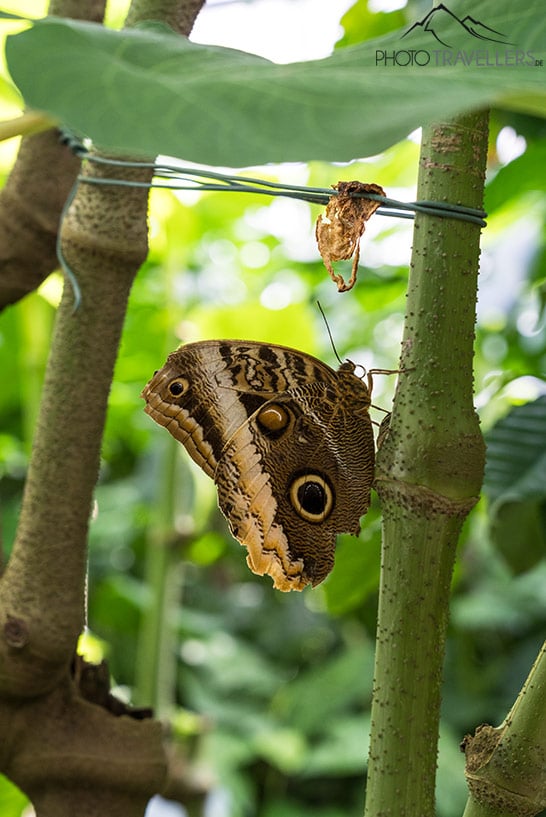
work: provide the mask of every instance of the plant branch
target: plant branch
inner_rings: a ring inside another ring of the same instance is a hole
[[[197,16],[206,0],[186,0],[182,2],[178,0],[132,0],[126,22],[128,27],[147,20],[159,20],[167,24],[181,35],[189,36]]]
[[[546,720],[544,716],[546,709],[546,643],[544,643],[512,709],[501,726],[494,728],[486,724],[479,726],[473,736],[466,736],[463,744],[466,757],[466,776],[470,791],[470,796],[463,817],[501,817],[505,814],[534,815],[546,809]]]
[[[417,214],[416,219],[401,362],[402,373],[394,402],[391,427],[378,456],[376,484],[383,508],[383,553],[366,811],[367,817],[388,813],[406,817],[434,815],[434,788],[443,656],[451,577],[457,540],[463,521],[475,502],[481,486],[484,461],[484,446],[472,402],[472,362],[480,230],[476,225]],[[446,201],[478,208],[482,203],[487,147],[487,114],[479,112],[428,128],[423,134],[417,199]]]
[[[162,747],[162,726],[152,719],[140,720],[129,717],[116,717],[104,708],[82,699],[67,678],[46,695],[21,701],[9,711],[9,729],[5,734],[0,759],[2,769],[31,799],[38,817],[92,817],[131,817],[143,815],[151,792],[160,790],[166,779],[166,765]],[[0,699],[0,723],[7,707]]]
[[[59,139],[58,131],[53,129],[25,137],[21,142],[17,160],[0,195],[0,310],[17,301],[38,287],[53,270],[57,269],[56,244],[59,220],[64,203],[79,171],[80,161]],[[103,17],[106,0],[52,0],[49,10],[50,15],[100,22]]]
[[[8,566],[3,576],[1,605],[5,615],[17,619],[27,631],[26,649],[19,652],[17,662],[12,655],[9,678],[2,679],[12,690],[52,688],[58,672],[65,671],[84,621],[83,601],[86,566],[86,537],[93,493],[98,473],[100,447],[109,390],[130,288],[135,274],[146,255],[146,191],[139,188],[113,188],[83,184],[63,225],[63,252],[77,276],[82,295],[82,306],[74,313],[71,286],[66,286],[57,317],[16,539]],[[124,171],[134,178],[136,171]]]
[[[38,287],[47,276],[58,267],[56,252],[56,242],[59,220],[63,205],[80,168],[80,161],[67,147],[60,143],[58,130],[49,130],[23,138],[19,151],[18,157],[4,188],[0,193],[0,309],[19,300]]]
[[[82,303],[75,309],[73,288],[66,283],[57,315],[16,537],[7,567],[0,579],[0,733],[10,736],[0,750],[0,766],[31,798],[40,817],[72,815],[76,798],[81,817],[107,813],[113,816],[143,815],[148,798],[169,781],[160,724],[149,719],[143,721],[115,716],[99,702],[84,701],[71,669],[76,643],[84,623],[85,586],[88,526],[97,476],[108,396],[132,282],[147,253],[147,187],[80,184],[61,226],[62,254],[78,284]],[[150,182],[150,168],[117,168],[116,175],[132,182]],[[91,170],[94,176],[108,177],[112,170],[107,164]],[[58,219],[58,207],[50,227],[54,236]],[[54,179],[53,160],[47,172]]]

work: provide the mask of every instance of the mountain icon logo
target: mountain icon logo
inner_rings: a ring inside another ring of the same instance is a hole
[[[404,33],[403,38],[414,32],[425,31],[429,33],[443,46],[450,48],[450,42],[461,43],[461,32],[466,38],[470,37],[482,41],[486,41],[508,45],[513,45],[506,40],[506,36],[500,32],[482,23],[469,15],[461,19],[448,9],[445,4],[441,3],[435,7],[421,20],[415,23]]]

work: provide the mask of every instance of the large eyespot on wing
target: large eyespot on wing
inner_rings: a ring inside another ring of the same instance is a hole
[[[317,471],[307,471],[292,478],[289,489],[290,502],[295,512],[304,520],[313,524],[323,523],[329,516],[334,508],[335,502],[335,492],[326,475]]]
[[[271,440],[275,440],[279,439],[289,430],[293,423],[293,416],[289,409],[280,402],[270,401],[257,411],[255,417],[258,430]]]
[[[190,385],[188,379],[181,376],[175,377],[166,384],[166,389],[169,395],[173,398],[178,398],[185,394],[188,390]]]
[[[183,375],[168,363],[160,371],[156,372],[144,389],[141,396],[146,400],[145,412],[157,423],[165,428],[179,442],[185,447],[191,457],[209,476],[213,477],[217,459],[224,444],[217,430],[209,400],[199,398],[192,388],[192,378],[190,373]]]

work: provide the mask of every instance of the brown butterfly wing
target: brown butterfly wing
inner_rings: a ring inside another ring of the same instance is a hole
[[[336,372],[316,359],[292,349],[242,341],[212,341],[187,345],[173,354],[144,390],[148,413],[183,443],[194,460],[216,481],[221,508],[235,537],[249,550],[247,560],[254,573],[271,575],[275,586],[281,590],[302,589],[307,583],[318,584],[332,570],[336,532],[358,533],[360,516],[365,513],[369,505],[374,459],[373,435],[368,410],[371,396],[363,382],[353,374],[353,365],[346,363]]]

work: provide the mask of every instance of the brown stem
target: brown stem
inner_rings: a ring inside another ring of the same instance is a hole
[[[189,36],[197,16],[206,0],[186,0],[182,2],[178,0],[133,0],[126,21],[128,27],[147,20],[160,20],[169,25],[178,33],[185,36]]]
[[[16,162],[4,188],[0,193],[0,309],[19,300],[39,286],[42,282],[58,265],[56,255],[56,242],[59,219],[63,205],[74,182],[80,166],[79,160],[60,140],[58,131],[51,130],[23,138]]]
[[[62,252],[78,283],[82,304],[74,310],[74,292],[67,282],[57,315],[16,538],[7,567],[0,579],[0,736],[0,768],[31,797],[39,817],[63,817],[74,813],[74,802],[81,817],[107,814],[135,817],[143,814],[147,799],[166,783],[166,760],[159,723],[115,716],[97,702],[83,701],[69,671],[77,640],[83,626],[88,525],[99,467],[99,456],[109,390],[132,282],[147,253],[147,188],[100,185],[80,181],[76,196],[62,224]],[[64,184],[51,208],[51,197],[41,202],[44,212],[52,211],[47,233],[50,258],[60,209],[70,185]],[[152,176],[149,170],[115,168],[115,178],[147,183]],[[108,178],[112,168],[88,161],[83,175]],[[38,207],[28,227],[31,236],[43,213]],[[48,173],[55,179],[59,155],[52,155]],[[70,8],[57,0],[53,9]],[[29,169],[21,161],[19,173]],[[45,256],[47,242],[40,244]]]
[[[50,273],[57,268],[56,245],[59,220],[63,206],[80,168],[80,161],[60,140],[57,129],[23,138],[16,162],[0,195],[0,310],[16,302],[39,286]],[[105,0],[52,0],[49,11],[50,15],[100,22],[104,15]]]
[[[0,681],[13,691],[51,689],[57,674],[65,671],[82,627],[87,531],[93,493],[98,473],[100,446],[107,400],[130,288],[135,274],[146,255],[146,189],[83,184],[63,226],[64,256],[77,277],[83,303],[75,313],[72,289],[67,284],[56,322],[16,540],[1,585],[0,611],[23,622],[28,634],[27,645],[8,661],[9,671]],[[104,175],[102,168],[92,168],[93,175]],[[125,174],[142,178],[142,171]]]

